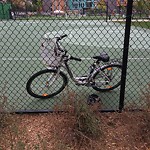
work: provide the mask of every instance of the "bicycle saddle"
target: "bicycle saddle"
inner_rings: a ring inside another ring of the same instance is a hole
[[[106,52],[102,52],[102,54],[101,52],[99,56],[94,56],[93,58],[98,60],[99,61],[108,62],[110,58],[109,57],[107,53]]]

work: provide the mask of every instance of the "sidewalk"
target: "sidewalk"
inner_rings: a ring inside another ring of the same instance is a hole
[[[132,19],[132,22],[150,22],[150,18],[148,19]],[[127,20],[125,19],[111,19],[111,21],[113,21],[116,22],[114,21],[119,22],[125,22]]]

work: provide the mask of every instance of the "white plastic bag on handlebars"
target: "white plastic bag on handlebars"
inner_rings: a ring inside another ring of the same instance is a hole
[[[56,44],[56,38],[50,39],[44,38],[46,39],[42,39],[41,41],[40,54],[42,58],[42,62],[45,63],[43,64],[51,67],[54,67],[59,66],[62,56],[64,53],[59,50]],[[63,49],[63,47],[60,48]]]

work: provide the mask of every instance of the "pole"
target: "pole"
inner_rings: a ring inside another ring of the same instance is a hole
[[[131,22],[132,14],[133,0],[128,0],[127,5],[126,21],[125,30],[124,46],[123,51],[123,64],[122,69],[121,82],[120,95],[119,108],[120,113],[124,107],[125,91],[126,78],[127,66],[128,57],[129,45],[130,36]]]
[[[6,19],[5,16],[4,8],[4,4],[2,2],[2,19]]]
[[[108,20],[108,1],[106,1],[106,23]]]

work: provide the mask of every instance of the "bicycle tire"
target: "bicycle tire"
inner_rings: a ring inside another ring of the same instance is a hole
[[[101,69],[102,70],[95,73],[94,77],[93,75],[94,83],[95,83],[93,87],[93,89],[95,89],[97,91],[101,91],[103,92],[112,90],[118,87],[119,85],[120,87],[121,81],[121,77],[122,65],[120,64],[110,64],[108,65],[107,65],[101,68]],[[112,73],[114,73],[112,72],[116,69],[120,70],[119,71],[119,81],[116,81],[114,85],[110,85],[112,84],[112,80],[114,80],[109,78],[111,78],[109,74]],[[96,79],[101,71],[103,71],[102,72],[106,75],[107,73],[107,76],[110,80],[111,81],[107,81],[106,77],[105,79],[106,76],[101,76],[103,75],[101,73],[99,78],[100,80],[101,81],[97,84],[99,84],[99,86],[97,86]],[[104,87],[101,85],[103,85],[103,81],[104,82]],[[104,81],[101,80],[103,79],[106,81]]]
[[[35,82],[37,79],[37,82],[41,82],[43,79],[44,78],[39,78],[40,76],[45,75],[51,74],[54,75],[50,78],[52,78],[56,77],[57,70],[55,69],[44,69],[46,70],[42,70],[38,72],[31,76],[26,85],[26,89],[29,94],[34,97],[37,98],[45,99],[50,98],[58,94],[64,89],[68,82],[68,79],[66,75],[61,71],[60,71],[58,75],[60,75],[58,76],[62,78],[60,79],[64,82],[62,82],[60,87],[54,92],[55,88],[52,86],[51,86],[53,90],[51,93],[45,93],[45,91],[42,91],[38,93],[38,91],[37,94],[34,90],[33,92],[32,84],[33,82],[37,83]],[[51,81],[45,81],[47,82],[43,81],[45,82],[44,86],[47,88],[49,87],[50,89],[50,86],[48,86],[46,85],[50,83],[47,83]],[[56,80],[57,79],[53,79],[55,83]],[[41,86],[41,85],[42,84],[38,85],[36,86]],[[49,92],[49,89],[46,90]],[[36,90],[39,88],[37,87],[36,89]],[[56,88],[58,87],[56,86],[55,86]],[[52,84],[54,85],[53,82]]]

